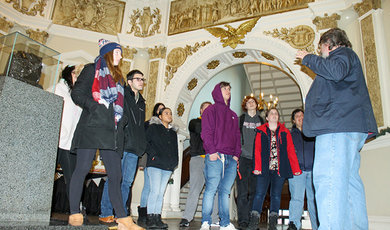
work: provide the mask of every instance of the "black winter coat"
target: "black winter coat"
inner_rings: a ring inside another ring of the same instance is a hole
[[[199,118],[195,119],[192,119],[189,124],[190,140],[190,154],[191,156],[195,156],[204,155],[205,153],[205,151],[203,147],[203,142],[201,138],[201,119]]]
[[[114,117],[113,104],[110,104],[108,109],[102,104],[100,104],[93,99],[92,94],[92,86],[95,74],[95,68],[93,63],[92,63],[85,66],[75,84],[71,94],[73,101],[83,109],[81,116],[76,128],[72,142],[72,150],[74,153],[76,149],[95,149],[116,150],[121,156],[123,153],[123,143],[124,135],[123,130],[124,126],[127,122],[127,117],[123,116],[119,122],[116,130]]]
[[[178,154],[177,133],[171,128],[165,128],[165,126],[160,123],[159,125],[157,121],[153,122],[153,120],[151,120],[149,127],[146,132],[147,143],[147,147],[146,152],[148,155],[147,163],[147,167],[153,167],[165,170],[173,171],[177,167],[178,163]],[[153,116],[154,120],[159,120],[159,119]]]
[[[124,90],[124,115],[128,118],[128,122],[124,130],[125,135],[124,150],[137,155],[140,156],[144,154],[146,147],[146,140],[144,124],[145,118],[145,100],[139,92],[139,98],[137,102],[135,100],[135,94],[132,90],[130,86],[126,86]]]

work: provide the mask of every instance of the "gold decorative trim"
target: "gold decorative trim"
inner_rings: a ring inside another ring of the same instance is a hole
[[[239,51],[241,52],[235,52],[231,55],[233,55],[233,57],[238,58],[243,58],[248,55],[247,54],[246,52]]]
[[[190,92],[191,91],[197,86],[198,80],[199,79],[194,78],[188,83],[187,88]]]
[[[126,3],[118,0],[82,0],[84,1],[76,0],[56,0],[52,16],[53,23],[61,25],[102,33],[114,35],[121,33],[124,12]]]
[[[172,49],[169,53],[167,57],[167,63],[165,75],[165,91],[170,82],[174,77],[174,73],[176,73],[178,68],[182,65],[183,65],[187,58],[189,56],[198,51],[200,48],[205,46],[211,42],[209,41],[204,41],[200,43],[199,42],[195,43],[193,47],[188,45],[184,48],[179,47]]]
[[[246,34],[252,30],[256,24],[260,17],[259,17],[252,19],[245,22],[240,25],[239,25],[237,29],[229,25],[224,25],[227,29],[226,31],[225,29],[218,27],[206,28],[207,31],[214,36],[218,38],[220,38],[220,42],[221,42],[223,47],[229,46],[233,49],[235,49],[236,48],[238,44],[244,44],[245,42],[241,40],[244,39]]]
[[[274,56],[270,54],[265,52],[261,52],[261,55],[268,60],[272,61],[275,60]]]
[[[316,26],[317,31],[330,28],[334,28],[337,27],[337,20],[340,20],[341,16],[335,13],[334,13],[330,16],[326,13],[325,12],[324,17],[318,17],[320,16],[315,17],[313,21],[312,21]]]
[[[159,60],[155,60],[155,61],[150,62],[149,69],[149,75],[147,79],[147,82],[145,90],[146,90],[146,116],[146,120],[150,119],[155,102],[157,84],[158,74],[159,65],[160,61]]]
[[[166,52],[167,48],[163,46],[158,46],[160,47],[155,46],[154,48],[149,48],[148,51],[150,58],[150,59],[154,59],[159,58],[164,59],[166,56]]]
[[[365,73],[369,93],[374,113],[376,120],[378,126],[384,126],[383,110],[382,106],[381,93],[380,87],[381,88],[379,76],[378,63],[376,51],[375,36],[373,24],[373,20],[372,15],[370,15],[361,20],[362,39],[364,50]]]
[[[177,114],[179,117],[183,117],[181,116],[183,115],[185,110],[184,105],[183,103],[179,103],[178,107],[177,108]]]
[[[161,18],[162,17],[159,9],[158,8],[154,9],[152,14],[150,7],[144,7],[142,13],[140,9],[134,10],[133,11],[133,15],[130,16],[130,18],[131,30],[126,33],[130,34],[134,32],[134,36],[139,37],[148,37],[160,32]]]
[[[26,33],[30,36],[29,37],[32,39],[43,44],[46,44],[47,39],[49,36],[50,35],[46,32],[44,31],[40,31],[38,28],[35,32],[33,29],[28,29],[27,31],[26,29]]]
[[[220,25],[262,16],[275,14],[306,8],[308,7],[308,3],[315,1],[313,0],[232,0],[183,0],[177,1],[171,1],[169,16],[168,35],[171,35],[213,26]]]
[[[127,61],[122,59],[121,70],[124,76],[128,75],[127,74],[130,70],[131,66],[131,62],[129,61]],[[127,82],[126,83],[127,85]]]
[[[363,0],[363,2],[355,4],[354,7],[355,11],[358,13],[359,17],[360,17],[372,9],[376,9],[381,8],[381,0]]]
[[[36,16],[39,11],[39,15],[43,17],[44,16],[43,11],[47,4],[47,0],[40,0],[37,2],[34,1],[36,0],[5,0],[6,3],[12,3],[12,7],[16,10],[24,14],[31,16]]]
[[[296,49],[304,49],[309,51],[313,51],[314,47],[313,43],[315,38],[315,33],[313,29],[309,26],[305,25],[300,25],[290,29],[285,28],[277,29],[277,28],[272,31],[264,31],[264,34],[267,35],[271,36],[275,38],[278,38],[286,42],[292,47]]]
[[[218,67],[220,63],[220,61],[218,60],[215,60],[211,61],[211,62],[207,64],[207,69],[214,69]]]
[[[128,46],[124,47],[122,47],[123,53],[123,55],[122,53],[124,59],[132,59],[130,60],[134,59],[134,55],[138,52],[137,51],[135,48],[131,48]]]
[[[14,24],[6,20],[8,19],[6,17],[2,17],[2,19],[0,16],[0,30],[4,31],[4,32],[8,33],[9,29],[13,27],[14,25]]]

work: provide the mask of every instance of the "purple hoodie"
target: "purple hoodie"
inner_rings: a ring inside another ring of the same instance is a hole
[[[201,136],[206,154],[212,154],[218,152],[224,154],[231,155],[239,157],[241,153],[240,133],[239,126],[239,120],[235,112],[230,109],[230,99],[228,100],[228,104],[226,105],[223,98],[221,89],[219,84],[217,84],[212,92],[212,94],[215,104],[211,105],[203,112],[202,117],[202,127]]]

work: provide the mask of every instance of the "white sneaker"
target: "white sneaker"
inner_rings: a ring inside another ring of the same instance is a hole
[[[201,226],[200,230],[209,230],[210,228],[210,224],[209,226],[208,222],[203,222]]]
[[[220,223],[218,222],[214,223],[213,224],[212,222],[211,227],[220,227]]]
[[[228,223],[230,224],[225,227],[220,227],[220,230],[237,230],[233,224],[232,223]]]

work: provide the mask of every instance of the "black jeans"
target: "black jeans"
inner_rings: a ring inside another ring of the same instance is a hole
[[[66,193],[69,200],[69,193],[70,183],[71,177],[74,171],[76,164],[76,155],[71,153],[69,150],[58,148],[57,157],[57,164],[60,164],[62,169],[63,174],[65,183],[66,185]]]
[[[252,173],[253,167],[253,160],[244,157],[240,157],[239,162],[239,171],[242,177],[240,181],[238,174],[236,178],[238,195],[237,196],[238,223],[240,224],[245,223],[249,223],[250,212],[252,208],[253,200],[256,189],[256,176]]]
[[[116,152],[112,150],[100,150],[100,155],[102,158],[107,174],[109,182],[110,180],[109,193],[109,197],[117,217],[119,218],[126,217],[126,211],[124,210],[120,185],[122,176],[121,169],[121,156]],[[77,164],[70,183],[70,210],[71,214],[80,213],[79,206],[83,188],[84,180],[90,169],[94,158],[96,153],[96,149],[77,149]]]

